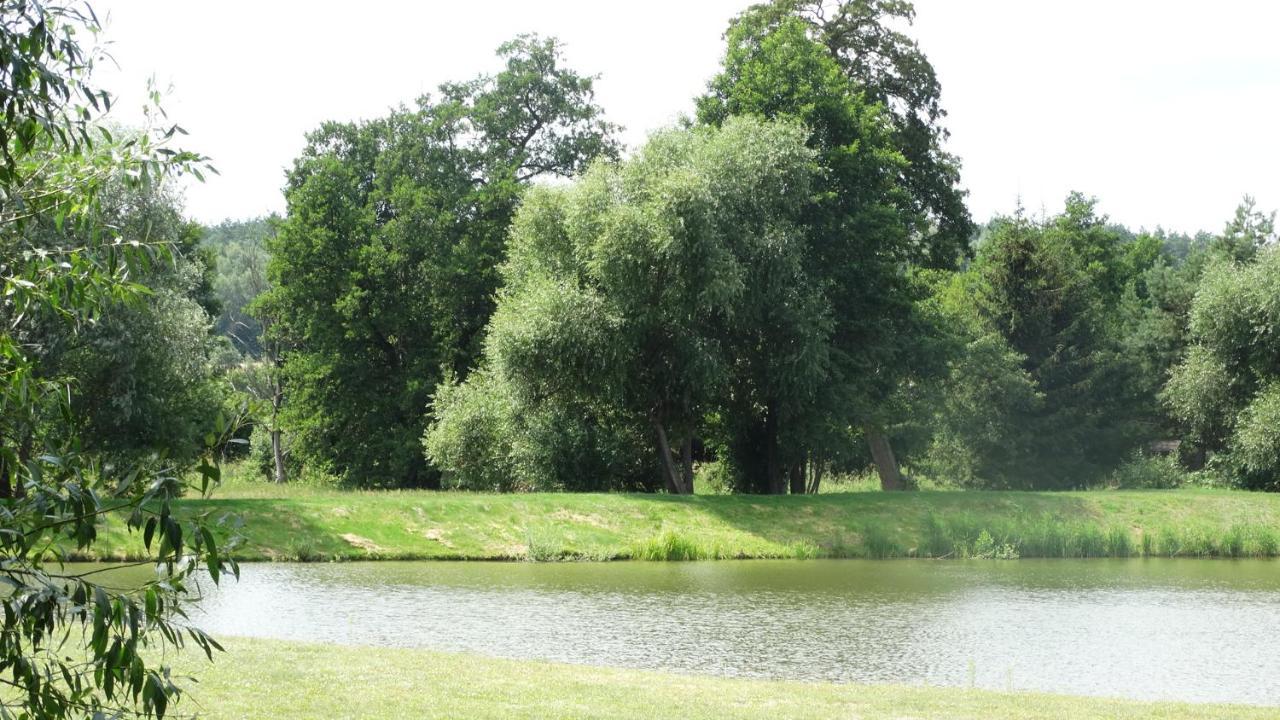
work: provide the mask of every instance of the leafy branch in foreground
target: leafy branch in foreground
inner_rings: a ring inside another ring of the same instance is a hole
[[[206,572],[214,582],[239,570],[225,555],[236,540],[223,540],[228,518],[176,516],[170,501],[187,492],[207,493],[220,481],[216,450],[235,432],[237,421],[214,418],[194,480],[184,480],[187,468],[162,447],[129,462],[87,450],[74,429],[81,409],[73,398],[78,378],[57,361],[56,346],[74,343],[113,310],[146,302],[151,293],[145,282],[149,268],[174,261],[171,247],[144,237],[130,237],[104,218],[99,197],[110,182],[146,188],[171,177],[211,170],[204,157],[168,146],[182,128],[147,129],[118,138],[99,124],[112,99],[88,84],[89,71],[102,54],[81,40],[99,29],[96,15],[87,5],[0,0],[0,359],[0,585],[0,610],[0,718],[165,716],[182,691],[164,661],[166,650],[192,644],[211,657],[219,644],[189,623],[182,604],[196,589],[196,576]],[[141,537],[157,569],[156,578],[125,590],[105,584],[97,570],[75,571],[64,564],[68,551],[93,545],[99,524],[108,514],[120,514]]]

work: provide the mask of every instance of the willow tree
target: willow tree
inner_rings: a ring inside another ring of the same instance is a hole
[[[557,42],[524,36],[498,49],[506,67],[495,75],[442,86],[438,97],[421,97],[414,108],[402,108],[383,118],[361,123],[328,123],[312,134],[287,179],[287,217],[270,243],[269,290],[258,304],[259,316],[274,318],[273,341],[286,343],[284,358],[285,401],[281,419],[300,458],[358,484],[435,485],[439,476],[426,464],[419,442],[428,421],[428,401],[444,370],[465,377],[479,352],[481,332],[492,310],[509,224],[527,185],[539,177],[574,175],[595,157],[616,155],[609,125],[593,101],[592,79],[563,67]]]
[[[796,120],[810,129],[806,141],[825,170],[817,186],[819,199],[804,221],[812,243],[803,264],[810,282],[823,294],[832,319],[822,393],[783,393],[786,363],[743,362],[730,408],[727,447],[744,489],[761,492],[785,492],[782,474],[791,475],[793,491],[813,487],[821,466],[859,431],[866,436],[886,489],[900,487],[900,477],[884,427],[895,418],[891,399],[907,379],[932,368],[927,325],[913,307],[922,294],[907,270],[914,266],[950,267],[964,254],[971,226],[958,185],[957,163],[940,148],[945,135],[933,70],[913,42],[885,26],[885,19],[911,18],[910,5],[897,2],[849,2],[830,7],[823,3],[782,0],[750,8],[730,24],[723,68],[698,102],[698,121],[715,126],[742,115]]]
[[[1162,397],[1173,415],[1186,429],[1185,439],[1192,445],[1217,454],[1214,461],[1219,469],[1228,472],[1239,485],[1253,489],[1280,490],[1280,302],[1280,248],[1273,244],[1253,251],[1251,261],[1237,262],[1229,257],[1216,258],[1205,272],[1192,306],[1189,324],[1190,345],[1182,361],[1174,369]]]
[[[692,493],[694,443],[706,430],[706,419],[728,389],[744,338],[776,338],[775,356],[816,370],[830,319],[815,285],[804,274],[808,239],[800,221],[811,204],[815,166],[801,127],[735,118],[718,129],[674,130],[656,134],[633,158],[620,164],[599,163],[570,188],[543,188],[529,195],[515,222],[503,289],[488,333],[483,370],[460,388],[443,387],[439,422],[427,436],[427,445],[449,473],[478,467],[467,454],[489,450],[443,441],[457,415],[478,408],[467,396],[491,394],[493,382],[506,389],[489,411],[520,422],[564,405],[588,409],[575,421],[585,426],[610,417],[617,432],[644,433],[648,438],[650,464],[669,493]],[[799,369],[791,382],[805,384]]]

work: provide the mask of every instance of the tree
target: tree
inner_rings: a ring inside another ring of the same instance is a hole
[[[99,455],[85,450],[76,433],[48,432],[51,417],[78,428],[80,407],[67,396],[79,379],[46,362],[43,340],[55,334],[74,338],[123,304],[140,305],[149,289],[135,281],[157,262],[170,261],[170,247],[107,224],[103,200],[106,186],[118,180],[143,189],[173,174],[207,169],[201,156],[164,146],[180,130],[175,127],[118,140],[95,123],[111,97],[89,85],[89,73],[100,54],[80,43],[98,24],[87,6],[8,0],[0,3],[0,278],[0,556],[0,577],[5,585],[0,661],[7,689],[0,698],[0,715],[35,718],[96,717],[142,714],[163,717],[180,692],[163,661],[163,648],[191,642],[210,655],[217,642],[185,622],[180,612],[191,575],[203,565],[216,582],[224,571],[235,569],[221,555],[227,544],[215,540],[214,525],[205,519],[179,520],[171,511],[170,500],[186,489],[180,467],[166,461],[162,447],[155,447],[159,460],[141,464],[102,463]],[[153,562],[163,566],[164,576],[125,591],[98,583],[96,574],[69,570],[59,561],[68,546],[90,547],[103,516],[122,513],[131,529],[141,532]],[[206,455],[197,488],[206,491],[219,474]]]
[[[103,229],[170,250],[167,260],[132,270],[132,279],[147,288],[147,302],[106,304],[92,324],[73,330],[52,316],[32,320],[33,339],[39,337],[38,358],[46,374],[71,376],[77,380],[69,389],[77,423],[50,419],[45,434],[79,438],[80,450],[111,458],[143,457],[165,447],[172,459],[187,462],[205,451],[204,437],[222,406],[222,387],[216,376],[223,344],[210,331],[217,302],[213,295],[212,255],[197,247],[198,227],[182,219],[177,193],[170,186],[156,182],[132,187],[117,178],[106,184],[98,194],[94,222]],[[68,247],[92,242],[80,228],[40,228],[42,247]]]
[[[1202,469],[1208,448],[1195,440],[1196,433],[1177,418],[1168,402],[1159,402],[1158,397],[1175,369],[1183,360],[1192,344],[1190,325],[1193,303],[1207,268],[1217,263],[1228,262],[1247,263],[1275,239],[1271,217],[1258,211],[1252,198],[1245,196],[1237,208],[1233,218],[1218,235],[1199,233],[1196,237],[1158,232],[1137,239],[1126,254],[1126,273],[1132,278],[1131,289],[1121,301],[1124,352],[1140,365],[1139,382],[1143,385],[1142,399],[1153,424],[1164,438],[1185,438],[1179,449],[1180,460],[1192,469]]]
[[[1013,349],[1003,335],[974,309],[981,278],[973,272],[925,271],[921,277],[930,290],[919,308],[930,321],[930,335],[938,346],[929,351],[945,365],[921,381],[904,385],[898,400],[907,419],[898,429],[899,447],[904,449],[912,467],[933,478],[963,487],[1016,486],[1016,480],[1034,459],[1028,451],[1033,445],[1034,431],[1025,420],[1041,409],[1044,399],[1024,365],[1025,357]]]
[[[503,467],[518,465],[519,444],[530,432],[495,429],[484,404],[489,397],[514,406],[497,417],[538,418],[568,407],[558,419],[599,437],[595,447],[628,448],[628,437],[648,437],[648,463],[669,493],[692,493],[694,442],[706,432],[706,416],[728,391],[729,368],[746,338],[788,338],[792,344],[771,347],[780,361],[809,362],[808,356],[820,353],[826,319],[801,264],[807,240],[799,221],[808,208],[815,167],[800,127],[735,118],[717,129],[669,131],[655,135],[633,158],[621,164],[598,163],[571,188],[542,188],[528,194],[514,225],[509,259],[503,268],[505,283],[487,334],[483,369],[456,388],[446,384],[438,391],[440,419],[427,434],[427,447],[448,473],[465,472],[482,464],[460,453],[442,452],[456,428],[469,425],[480,431],[473,446]]]
[[[1234,217],[1227,225],[1222,234],[1213,240],[1210,247],[1215,253],[1237,262],[1245,263],[1255,258],[1258,252],[1266,246],[1275,244],[1277,237],[1275,226],[1275,212],[1265,213],[1257,209],[1255,198],[1246,194],[1236,209]]]
[[[202,247],[215,254],[217,273],[214,285],[220,309],[215,325],[216,332],[229,338],[235,348],[248,357],[257,358],[262,355],[262,322],[249,312],[249,307],[268,289],[267,270],[269,254],[267,250],[268,241],[281,218],[273,216],[240,221],[225,221],[215,226],[204,228]]]
[[[806,36],[822,47],[846,80],[871,103],[879,104],[889,121],[893,148],[903,157],[902,178],[914,224],[913,260],[918,266],[949,269],[966,254],[973,227],[959,182],[959,161],[941,147],[949,135],[943,123],[947,114],[941,103],[941,87],[933,67],[915,40],[892,27],[899,23],[911,24],[916,14],[912,4],[904,0],[771,0],[751,7],[732,22],[727,35],[732,49],[726,59],[726,72],[713,82],[713,94],[725,78],[749,79],[745,66],[735,73],[732,58],[735,43],[749,47],[797,19],[803,22]],[[776,102],[794,112],[805,106],[793,104],[802,96],[782,94]]]
[[[1005,437],[1009,446],[990,457],[1020,458],[1022,462],[986,463],[987,483],[1019,487],[1080,487],[1115,465],[1144,434],[1138,364],[1124,354],[1119,332],[1116,258],[1127,241],[1125,234],[1107,229],[1106,219],[1095,214],[1093,200],[1072,193],[1062,214],[1037,223],[1020,213],[994,222],[970,270],[965,303],[977,313],[977,338],[992,331],[1001,342],[991,347],[999,354],[1014,353],[1031,384],[1030,392],[1018,391],[1012,425],[1025,430]],[[1022,386],[1017,374],[1004,373],[1005,379],[987,390],[1004,394],[1009,386]],[[991,397],[992,407],[1003,407],[1012,397]],[[1032,462],[1038,468],[1034,474],[1024,474]]]
[[[1222,257],[1207,268],[1192,306],[1189,328],[1191,344],[1183,361],[1175,368],[1162,395],[1171,413],[1187,429],[1186,440],[1196,446],[1221,455],[1215,460],[1246,488],[1280,490],[1280,434],[1276,420],[1280,399],[1280,312],[1275,299],[1280,296],[1280,250],[1273,244],[1256,251],[1253,262],[1241,263]]]
[[[825,170],[806,224],[811,248],[802,264],[832,323],[822,362],[822,391],[783,397],[777,390],[788,385],[779,375],[785,368],[757,362],[741,364],[743,375],[732,384],[745,390],[727,412],[729,436],[724,443],[743,489],[759,492],[785,492],[784,475],[796,490],[813,484],[802,481],[859,432],[867,440],[887,490],[903,484],[885,429],[900,413],[893,399],[909,378],[933,372],[939,363],[925,351],[928,330],[914,309],[923,292],[906,268],[918,265],[951,267],[962,257],[971,226],[958,185],[957,164],[938,147],[944,133],[933,70],[913,42],[883,26],[882,20],[912,15],[907,3],[843,3],[832,9],[821,3],[781,0],[752,7],[730,23],[724,67],[698,102],[698,121],[716,126],[732,116],[748,115],[796,120],[810,129],[808,140]]]
[[[616,155],[611,127],[593,102],[592,79],[563,68],[557,42],[523,36],[498,48],[506,67],[496,75],[440,87],[440,98],[421,97],[414,109],[402,108],[384,118],[357,124],[328,123],[308,137],[308,145],[288,176],[288,214],[270,245],[270,285],[256,312],[273,318],[285,350],[282,372],[286,389],[281,421],[292,433],[301,459],[359,484],[438,485],[438,473],[425,462],[420,443],[427,424],[430,396],[446,372],[465,378],[477,357],[499,279],[497,267],[504,256],[508,226],[528,183],[543,176],[572,176],[595,157]]]

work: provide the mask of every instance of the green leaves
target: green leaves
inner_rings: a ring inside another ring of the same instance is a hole
[[[968,482],[993,487],[1079,488],[1101,478],[1130,453],[1146,431],[1146,414],[1151,392],[1141,381],[1138,359],[1125,351],[1120,329],[1122,289],[1134,280],[1120,275],[1131,238],[1109,226],[1094,211],[1094,201],[1073,192],[1059,215],[1037,221],[1020,213],[991,221],[972,266],[949,288],[944,313],[964,346],[952,362],[935,408],[928,408],[936,433],[930,452],[937,468],[953,472]]]
[[[510,468],[524,488],[579,481],[582,467],[600,468],[607,476],[592,483],[629,486],[648,473],[647,488],[662,485],[645,458],[669,431],[677,444],[690,443],[702,430],[704,413],[730,388],[729,373],[741,337],[775,322],[809,323],[822,311],[807,307],[789,316],[761,311],[757,281],[777,267],[801,275],[806,238],[796,223],[806,208],[816,168],[802,128],[741,117],[720,127],[657,133],[630,161],[597,164],[571,188],[531,190],[514,223],[505,287],[487,332],[484,367],[460,387],[442,386],[437,395],[437,421],[425,438],[431,457],[465,487],[491,487],[496,468]],[[547,458],[573,458],[575,467],[560,469]],[[793,274],[780,283],[803,281]]]
[[[424,97],[384,118],[361,124],[327,124],[311,135],[288,180],[288,217],[271,243],[270,291],[261,298],[256,312],[276,323],[273,333],[288,351],[281,375],[288,389],[281,419],[296,443],[290,448],[302,460],[362,485],[435,485],[439,474],[424,461],[420,441],[430,419],[427,406],[445,371],[465,378],[480,353],[484,327],[492,311],[510,223],[528,183],[537,176],[572,176],[597,156],[616,156],[613,130],[594,101],[591,80],[563,67],[558,42],[524,35],[499,49],[505,67],[497,74],[442,86],[438,97]]]
[[[1275,490],[1280,469],[1280,433],[1275,422],[1280,402],[1276,388],[1280,380],[1280,277],[1280,251],[1272,244],[1258,251],[1251,262],[1237,263],[1224,257],[1212,263],[1204,273],[1190,312],[1190,346],[1183,361],[1174,369],[1162,396],[1167,407],[1188,431],[1188,439],[1203,448],[1221,453],[1218,463],[1237,477],[1245,487]]]
[[[896,421],[895,395],[938,365],[914,306],[918,295],[903,270],[912,265],[954,266],[964,251],[970,225],[953,160],[940,151],[936,79],[915,44],[890,27],[890,20],[911,17],[910,4],[891,2],[842,2],[832,8],[803,0],[779,0],[753,6],[730,22],[724,65],[697,103],[699,122],[717,126],[738,115],[802,123],[821,172],[815,176],[799,228],[806,250],[792,257],[770,249],[757,260],[758,273],[748,281],[755,302],[749,331],[736,337],[735,392],[725,400],[720,445],[726,450],[741,488],[757,492],[784,492],[783,464],[793,469],[847,452],[852,428]]]
[[[163,650],[193,642],[207,652],[217,645],[186,624],[180,603],[188,596],[187,582],[203,568],[216,578],[235,567],[221,553],[234,546],[234,536],[220,537],[207,519],[172,516],[168,501],[190,488],[180,479],[185,468],[171,458],[183,450],[147,433],[146,452],[133,457],[112,456],[108,433],[85,434],[93,401],[112,406],[110,422],[120,428],[120,412],[134,397],[100,391],[78,354],[119,348],[131,326],[104,328],[122,314],[167,308],[184,294],[156,282],[167,270],[180,274],[177,260],[146,207],[164,207],[166,178],[208,168],[202,156],[166,145],[181,129],[144,130],[119,138],[95,125],[112,100],[89,84],[88,74],[98,54],[79,44],[85,33],[97,32],[98,20],[87,6],[17,0],[0,0],[0,194],[6,198],[0,216],[0,510],[0,609],[0,670],[12,688],[0,703],[0,716],[30,718],[164,716],[181,693],[161,661]],[[103,516],[119,513],[138,532],[165,574],[126,591],[98,581],[97,570],[74,572],[62,563],[70,547],[91,552]],[[136,353],[113,373],[116,382],[168,387],[137,371],[144,363]],[[207,457],[202,490],[217,480],[216,461]],[[197,339],[186,352],[198,352],[204,339],[202,312]],[[138,344],[152,348],[165,334],[155,332]],[[226,420],[214,429],[218,437],[234,431]],[[193,316],[174,313],[178,326]],[[137,212],[116,213],[125,204]]]

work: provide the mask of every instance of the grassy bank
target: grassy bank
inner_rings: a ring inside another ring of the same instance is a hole
[[[944,688],[827,684],[730,679],[498,659],[425,651],[233,639],[212,666],[190,657],[181,669],[201,678],[177,709],[181,714],[196,711],[209,720],[241,718],[365,718],[664,718],[863,718],[999,719],[1008,718],[1275,718],[1275,709],[1164,703],[1146,703],[1028,693],[1010,693]]]
[[[231,490],[213,499],[181,501],[180,511],[239,515],[245,542],[238,555],[245,560],[471,559],[483,560],[561,560],[864,557],[1068,557],[1195,556],[1250,557],[1280,555],[1280,495],[1213,490],[1071,492],[1067,493],[975,492],[854,493],[812,496],[690,496],[599,494],[494,495],[428,492],[359,492],[257,486]],[[141,557],[141,539],[112,522],[88,559],[125,559]]]

